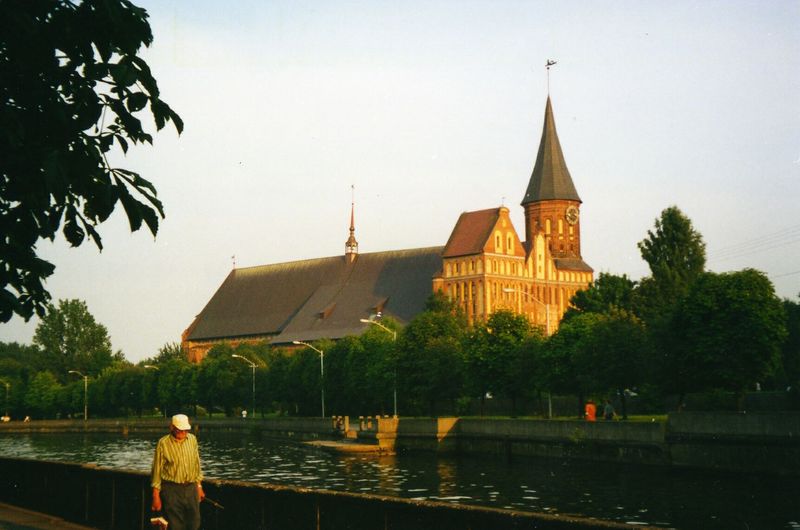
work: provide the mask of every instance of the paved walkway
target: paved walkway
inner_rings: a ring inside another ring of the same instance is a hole
[[[49,529],[58,530],[94,530],[89,527],[67,522],[62,519],[44,514],[27,510],[11,505],[0,503],[0,530],[45,530]]]

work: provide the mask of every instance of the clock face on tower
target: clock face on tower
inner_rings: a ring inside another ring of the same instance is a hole
[[[566,219],[569,224],[574,225],[578,222],[579,216],[579,212],[576,206],[569,206],[566,211]]]

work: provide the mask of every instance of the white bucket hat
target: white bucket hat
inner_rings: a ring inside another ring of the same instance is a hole
[[[183,414],[177,414],[172,417],[172,425],[176,427],[177,429],[185,431],[191,430],[191,426],[187,416]]]

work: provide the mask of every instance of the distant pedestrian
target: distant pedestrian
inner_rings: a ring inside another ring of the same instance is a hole
[[[202,478],[197,440],[195,436],[189,433],[191,429],[187,415],[179,414],[172,417],[169,434],[158,440],[153,461],[151,481],[152,491],[152,512],[162,512],[169,524],[169,530],[197,530],[200,526],[200,504],[205,496],[202,486]]]
[[[603,413],[604,419],[607,421],[613,420],[615,416],[615,410],[613,406],[610,401],[611,400],[606,400],[605,403]]]
[[[585,411],[584,416],[586,421],[592,422],[596,421],[596,406],[593,401],[594,400],[589,399],[585,405]]]

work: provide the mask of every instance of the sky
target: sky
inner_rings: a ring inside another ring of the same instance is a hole
[[[797,300],[800,287],[800,3],[796,1],[260,1],[134,0],[148,11],[155,41],[143,54],[157,78],[163,98],[184,118],[185,130],[179,137],[170,127],[155,135],[154,146],[138,146],[112,157],[113,164],[139,172],[156,185],[167,214],[155,239],[145,229],[131,235],[121,207],[100,229],[105,250],[86,244],[73,250],[62,240],[40,242],[36,249],[57,268],[46,284],[54,300],[79,298],[109,331],[113,347],[134,362],[154,356],[164,344],[177,341],[235,265],[243,267],[343,254],[350,220],[351,192],[355,199],[356,234],[361,253],[444,245],[461,212],[507,205],[518,233],[524,232],[521,202],[536,158],[548,89],[545,61],[556,60],[548,85],[564,156],[581,200],[582,255],[595,270],[640,278],[650,273],[637,248],[664,208],[678,205],[705,239],[709,270],[721,272],[751,267],[766,272],[781,297]],[[16,318],[0,327],[0,341],[30,343],[37,323]]]

